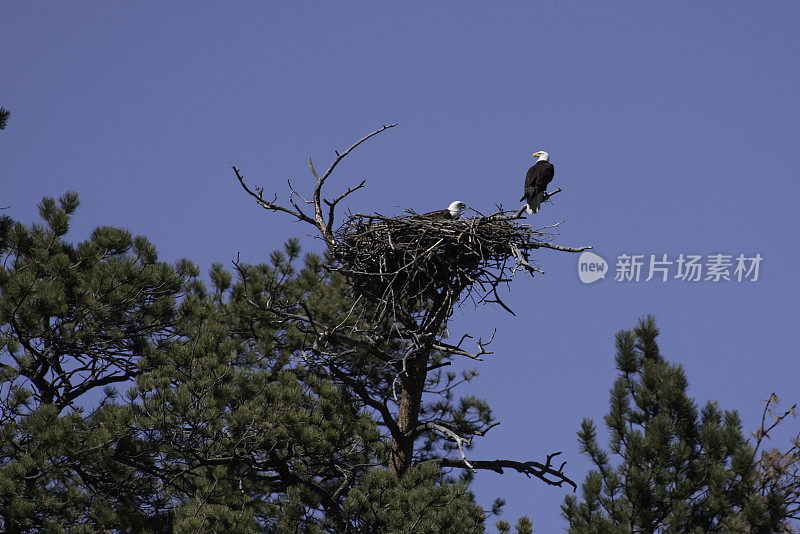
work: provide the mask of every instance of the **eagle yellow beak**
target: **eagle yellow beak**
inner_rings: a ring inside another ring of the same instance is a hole
[[[541,154],[541,152],[537,152],[532,154],[532,157],[539,157]]]

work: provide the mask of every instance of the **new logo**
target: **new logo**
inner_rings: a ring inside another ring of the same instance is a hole
[[[583,251],[579,257],[578,262],[578,274],[582,283],[589,284],[596,282],[597,280],[605,278],[608,271],[608,264],[601,256],[589,251]]]

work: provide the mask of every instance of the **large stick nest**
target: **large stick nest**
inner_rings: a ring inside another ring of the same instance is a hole
[[[496,290],[499,284],[509,282],[512,275],[521,268],[531,273],[540,271],[528,261],[528,250],[553,246],[544,242],[545,234],[526,225],[517,223],[517,216],[501,211],[490,216],[479,216],[454,220],[441,220],[411,213],[409,216],[387,217],[377,214],[351,214],[335,233],[335,244],[332,251],[357,292],[379,303],[388,304],[407,299],[423,301],[436,298],[449,290],[456,301],[465,288],[470,295],[476,290],[478,302],[493,294],[493,302],[500,302]]]

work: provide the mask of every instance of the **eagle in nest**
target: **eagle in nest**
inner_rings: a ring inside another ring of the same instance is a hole
[[[546,192],[546,187],[552,180],[554,176],[554,167],[549,161],[549,154],[544,151],[539,151],[531,155],[534,157],[538,157],[538,161],[527,171],[524,187],[524,193],[520,201],[526,200],[526,207],[528,215],[537,213]]]
[[[422,217],[443,220],[452,220],[459,219],[461,215],[461,211],[467,207],[463,201],[453,201],[447,209],[438,210],[422,214]]]

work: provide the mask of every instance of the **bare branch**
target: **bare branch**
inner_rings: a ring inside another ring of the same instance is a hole
[[[337,153],[337,158],[333,161],[328,169],[320,179],[322,183],[328,178],[340,161],[361,144],[372,137],[381,133],[386,130],[397,126],[397,122],[389,125],[384,125],[380,128],[363,137],[352,145],[341,154]]]
[[[533,248],[545,248],[565,252],[577,253],[585,250],[592,249],[592,246],[568,247],[551,243],[544,242],[540,242],[530,246]]]
[[[320,178],[315,169],[311,158],[309,158],[308,161],[309,167],[312,174],[319,182]]]
[[[329,206],[329,211],[327,225],[327,229],[328,233],[332,233],[332,229],[334,218],[334,213],[335,207],[339,202],[352,193],[357,190],[362,188],[365,185],[366,181],[364,178],[357,186],[347,189],[347,191],[337,197],[332,201],[326,200],[328,199],[323,199],[325,203]]]
[[[316,221],[304,213],[295,205],[296,212],[277,203],[277,195],[275,195],[272,201],[267,201],[263,199],[263,190],[260,188],[256,188],[257,192],[250,188],[246,183],[243,176],[237,168],[233,165],[233,169],[239,182],[244,190],[255,199],[257,203],[265,209],[272,211],[280,211],[293,216],[304,222],[316,225]]]
[[[553,196],[562,191],[561,188],[555,190],[544,195],[541,203],[545,203]],[[511,220],[521,218],[526,210],[527,204],[520,207],[519,209],[511,219]]]
[[[329,246],[333,246],[333,227],[334,213],[336,204],[353,192],[365,186],[365,179],[356,187],[351,188],[331,201],[323,201],[329,206],[327,222],[323,214],[321,193],[324,184],[340,161],[361,144],[372,137],[388,129],[395,127],[397,123],[385,125],[363,137],[342,153],[336,152],[337,156],[322,177],[318,174],[311,159],[308,160],[310,170],[316,181],[312,199],[308,200],[295,190],[289,180],[290,195],[288,200],[293,209],[277,204],[277,193],[271,201],[263,199],[263,188],[256,186],[252,188],[247,185],[242,174],[235,166],[232,167],[240,184],[245,191],[256,200],[259,205],[268,210],[284,212],[302,221],[316,226],[321,235]],[[305,213],[294,200],[295,196],[302,199],[304,203],[313,205],[314,211],[313,217]]]
[[[464,449],[464,444],[468,447],[472,445],[472,437],[465,438],[443,425],[431,422],[428,422],[421,425],[417,428],[417,432],[421,432],[425,430],[433,430],[445,435],[449,439],[457,444],[461,457],[462,461],[466,466],[468,468],[474,472],[476,471],[467,458]]]
[[[468,334],[464,334],[458,344],[459,345],[454,345],[442,342],[436,342],[432,344],[432,348],[439,351],[450,354],[464,356],[477,361],[484,361],[480,356],[493,354],[493,352],[486,350],[486,347],[490,345],[492,342],[496,333],[496,328],[492,334],[491,338],[485,342],[480,337],[478,340],[479,351],[471,353],[461,348],[461,345],[466,338],[472,338]]]
[[[468,464],[462,459],[443,458],[436,460],[442,467],[489,470],[502,474],[506,468],[512,469],[529,477],[536,477],[549,485],[561,487],[565,483],[572,486],[574,492],[578,485],[563,473],[564,462],[556,469],[552,464],[552,459],[562,452],[548,454],[545,464],[534,461],[521,462],[519,461],[498,459],[494,460],[471,460]]]
[[[775,411],[779,408],[780,399],[775,393],[771,393],[770,397],[766,400],[759,428],[752,434],[756,439],[756,445],[754,449],[754,459],[757,470],[757,479],[759,486],[759,492],[762,496],[779,495],[783,496],[783,502],[787,519],[796,520],[800,519],[800,433],[792,438],[790,446],[783,450],[775,448],[760,450],[764,439],[770,439],[770,432],[785,421],[790,416],[795,417],[797,404],[785,411]],[[771,423],[766,422],[769,415]]]
[[[377,135],[388,129],[395,127],[397,123],[385,125],[365,136],[352,145],[346,150],[340,154],[337,151],[337,156],[326,171],[321,177],[317,175],[309,158],[309,164],[313,174],[317,179],[317,183],[313,195],[313,199],[315,210],[315,217],[317,224],[325,239],[329,244],[333,242],[333,237],[330,230],[332,223],[326,223],[323,216],[321,198],[321,192],[325,182],[342,159],[343,159],[361,144],[372,137]],[[330,215],[332,219],[333,208],[331,206]]]
[[[537,273],[544,274],[544,271],[543,271],[529,263],[523,252],[519,248],[516,244],[512,244],[510,248],[511,252],[517,263],[517,265],[522,267],[531,273]]]

